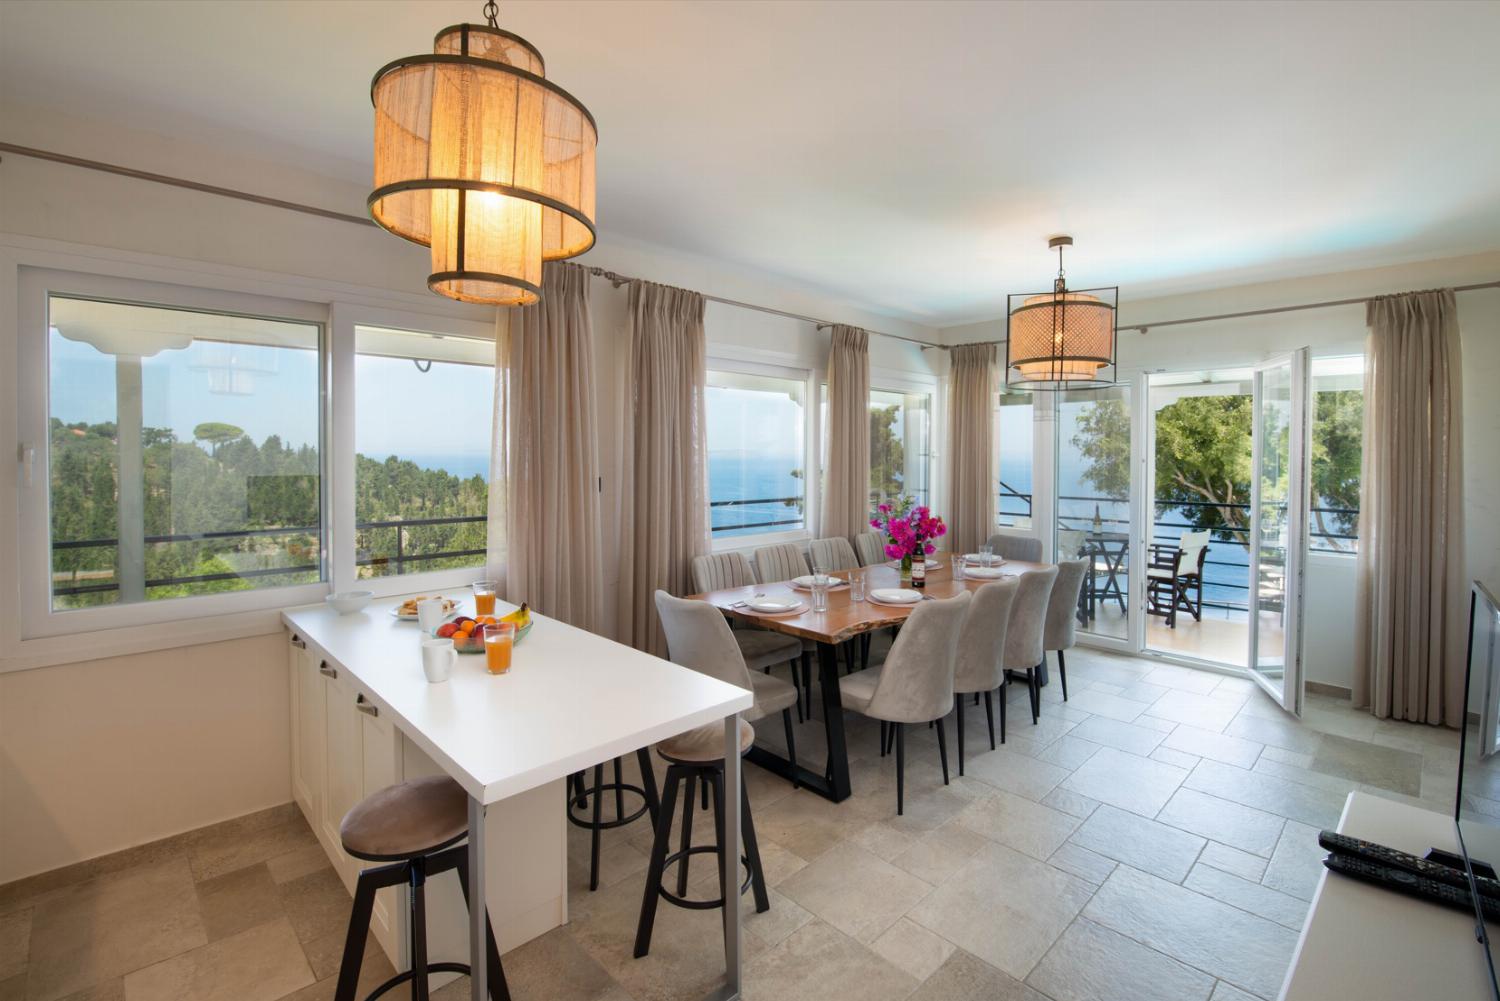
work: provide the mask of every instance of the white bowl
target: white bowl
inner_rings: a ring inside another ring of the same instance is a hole
[[[348,615],[362,610],[369,604],[373,596],[372,591],[353,591],[339,592],[328,595],[324,600],[341,615]]]

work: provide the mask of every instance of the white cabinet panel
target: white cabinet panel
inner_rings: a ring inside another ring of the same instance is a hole
[[[292,759],[293,770],[292,785],[294,798],[311,824],[316,825],[320,816],[324,776],[324,727],[323,682],[315,660],[310,656],[302,639],[292,634],[288,643],[292,717],[291,730],[293,738]]]

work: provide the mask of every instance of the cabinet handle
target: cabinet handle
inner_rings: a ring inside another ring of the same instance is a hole
[[[319,668],[320,673],[327,677],[337,679],[337,670],[329,666],[326,661],[320,661]]]
[[[377,717],[379,713],[378,706],[367,701],[361,693],[356,698],[355,706],[357,710],[373,717]]]
[[[291,645],[296,648],[301,649],[306,649],[306,642],[298,636],[294,634],[291,638]]]

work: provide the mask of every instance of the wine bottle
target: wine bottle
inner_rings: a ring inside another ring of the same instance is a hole
[[[1095,510],[1092,522],[1092,527],[1093,531],[1097,536],[1102,530],[1102,520],[1099,506],[1096,502]]]
[[[926,578],[926,559],[924,554],[920,553],[913,557],[912,570],[912,587],[920,589],[925,588]]]

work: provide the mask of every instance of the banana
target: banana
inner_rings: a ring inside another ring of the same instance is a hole
[[[518,629],[524,627],[529,624],[531,617],[528,603],[523,603],[516,611],[509,613],[501,618],[500,621],[514,624]]]

